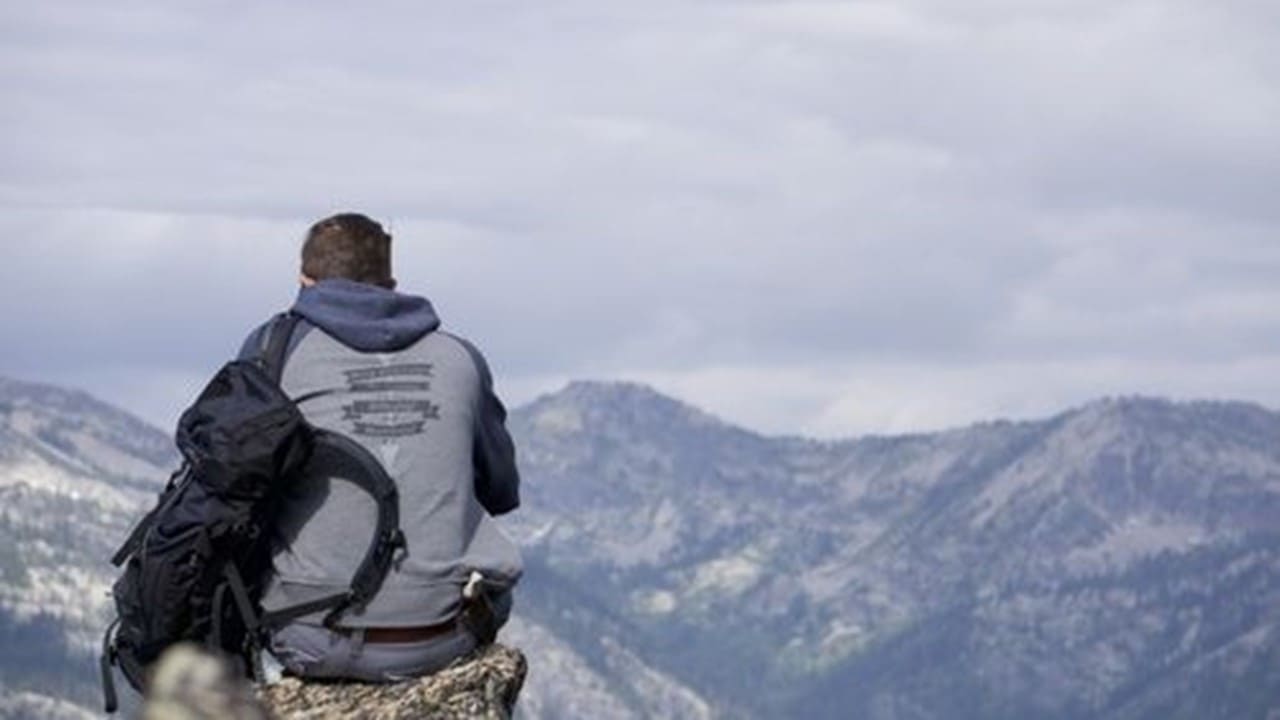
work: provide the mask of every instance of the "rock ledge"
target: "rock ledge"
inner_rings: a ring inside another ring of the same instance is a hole
[[[459,718],[483,720],[506,720],[510,718],[527,674],[526,660],[519,651],[495,644],[432,676],[409,682],[387,685],[333,683],[329,684],[306,683],[291,678],[261,690],[259,696],[270,712],[282,720],[318,720],[322,718],[358,718],[366,720],[441,720]]]
[[[194,647],[183,645],[167,654],[158,668],[142,714],[145,720],[316,720],[329,718],[367,720],[510,720],[528,671],[524,654],[507,646],[492,645],[432,676],[397,684],[379,685],[356,683],[315,683],[290,679],[255,690],[233,676],[224,663]]]

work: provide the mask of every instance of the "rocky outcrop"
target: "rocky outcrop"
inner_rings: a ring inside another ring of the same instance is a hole
[[[192,647],[179,647],[169,653],[158,668],[142,716],[146,720],[317,720],[333,718],[369,720],[507,720],[512,714],[527,673],[526,659],[519,651],[495,644],[433,676],[399,684],[375,685],[356,683],[310,683],[291,678],[256,691],[233,677],[220,661]]]
[[[323,718],[360,718],[366,720],[442,720],[458,718],[481,720],[505,720],[511,716],[527,673],[526,659],[519,651],[494,644],[470,658],[434,675],[414,681],[392,685],[304,683],[296,679],[288,679],[265,689],[259,695],[270,710],[282,720],[319,720]]]

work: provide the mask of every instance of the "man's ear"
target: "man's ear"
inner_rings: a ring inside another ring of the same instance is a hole
[[[304,273],[299,273],[299,280],[301,287],[311,287],[316,285],[317,281]]]

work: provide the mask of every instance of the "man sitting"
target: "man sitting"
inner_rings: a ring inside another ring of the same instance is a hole
[[[512,589],[522,572],[519,552],[492,519],[519,506],[519,479],[504,407],[494,393],[488,365],[472,344],[440,329],[440,321],[428,299],[398,292],[391,271],[391,238],[378,223],[362,215],[347,212],[322,220],[310,228],[302,249],[301,288],[292,312],[302,318],[289,341],[281,385],[313,426],[350,437],[376,457],[399,489],[400,523],[408,543],[372,601],[362,611],[345,613],[327,626],[322,612],[302,617],[272,634],[269,649],[289,673],[302,677],[388,682],[433,673],[488,641],[510,614]],[[300,481],[291,484],[278,510],[272,573],[261,600],[265,611],[294,606],[347,590],[377,524],[374,499],[341,478],[341,470],[313,461]],[[266,340],[267,324],[249,336],[240,357],[258,357]]]

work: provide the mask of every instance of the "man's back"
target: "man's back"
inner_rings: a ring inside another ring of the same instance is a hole
[[[331,622],[318,611],[273,632],[269,649],[294,675],[384,681],[429,673],[488,641],[510,612],[511,592],[521,573],[519,553],[491,518],[519,506],[518,479],[513,445],[505,427],[505,410],[495,395],[486,361],[470,344],[439,329],[440,321],[427,299],[397,292],[390,271],[390,238],[377,223],[361,215],[343,213],[314,224],[302,249],[302,288],[292,312],[301,318],[288,346],[281,384],[312,426],[344,436],[369,451],[395,483],[406,546],[367,607],[345,613]],[[273,570],[261,603],[268,613],[347,591],[375,532],[376,502],[346,479],[352,474],[341,459],[316,456],[281,501],[277,514]],[[257,356],[265,339],[265,325],[247,339],[241,357]]]
[[[364,614],[346,618],[344,625],[367,627],[434,625],[449,620],[459,612],[461,590],[474,570],[499,583],[514,584],[521,569],[516,549],[495,527],[489,514],[510,511],[518,502],[516,472],[509,442],[484,442],[503,421],[483,360],[465,341],[438,330],[439,322],[427,300],[345,280],[327,280],[302,290],[294,311],[303,317],[285,364],[282,385],[312,425],[346,435],[370,450],[397,484],[408,549]],[[333,468],[313,467],[285,498],[277,523],[282,544],[275,558],[276,577],[263,601],[266,609],[291,606],[344,590],[362,558],[375,524],[376,506],[368,494],[335,476]]]

